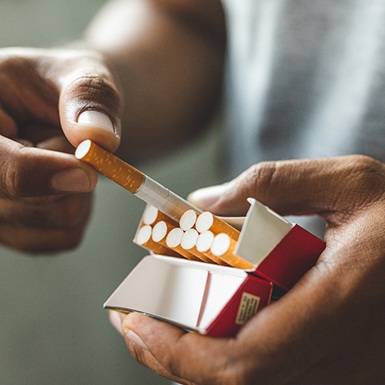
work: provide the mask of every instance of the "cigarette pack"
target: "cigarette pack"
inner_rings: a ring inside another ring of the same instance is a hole
[[[243,222],[239,236],[235,244],[234,254],[248,263],[247,268],[237,268],[229,265],[221,266],[217,264],[183,258],[172,253],[167,254],[167,247],[162,249],[165,255],[150,254],[141,260],[105,303],[103,307],[128,313],[132,311],[141,312],[162,320],[175,324],[185,329],[213,336],[233,336],[251,317],[277,297],[277,293],[281,295],[291,289],[295,284],[315,263],[325,247],[324,242],[301,227],[288,221],[254,199],[250,199],[250,208]],[[138,231],[143,227],[143,217]],[[228,219],[233,224],[234,219]]]

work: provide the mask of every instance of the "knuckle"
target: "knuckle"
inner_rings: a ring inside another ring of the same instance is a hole
[[[246,171],[246,175],[245,182],[248,186],[251,186],[255,190],[258,187],[259,194],[266,192],[269,188],[272,183],[273,183],[275,174],[277,170],[277,162],[270,161],[272,162],[264,162],[258,163],[252,166]],[[254,194],[257,191],[253,191]]]
[[[0,55],[0,79],[3,84],[9,84],[11,81],[13,88],[17,87],[18,82],[15,83],[12,81],[15,79],[19,81],[22,73],[23,78],[31,74],[31,77],[36,75],[36,71],[37,57],[28,49],[9,48],[5,48]]]
[[[370,157],[363,155],[356,155],[347,157],[346,168],[343,172],[352,177],[350,178],[354,188],[360,188],[363,186],[371,185],[375,185],[383,179],[379,176],[383,176],[384,172],[384,169],[381,163]]]
[[[348,211],[355,210],[360,207],[364,208],[373,201],[380,199],[382,196],[385,188],[384,183],[385,170],[383,165],[376,160],[370,157],[362,155],[353,155],[346,157],[343,161],[343,165],[339,172],[335,175],[337,182],[343,180],[347,181],[342,185],[341,183],[341,189],[338,195],[338,203]],[[342,203],[346,201],[347,207]]]
[[[0,56],[0,72],[3,76],[11,74],[15,72],[18,67],[22,64],[24,60],[20,57],[11,52],[7,53],[9,54],[3,53]]]
[[[6,159],[0,169],[0,171],[3,175],[1,179],[1,191],[2,195],[11,199],[16,199],[30,197],[40,195],[45,188],[44,177],[43,175],[38,173],[37,170],[30,172],[30,167],[31,163],[26,160],[28,159],[22,159],[22,156],[15,154]]]
[[[95,74],[93,75],[82,75],[74,80],[69,87],[69,96],[80,103],[80,108],[79,115],[82,111],[90,109],[104,111],[107,109],[112,117],[118,114],[120,110],[120,96],[119,92],[112,81],[103,75]]]
[[[22,176],[22,168],[20,164],[19,158],[16,156],[7,158],[1,167],[1,171],[3,175],[3,178],[1,178],[1,189],[2,195],[14,199],[19,197],[22,195],[23,185],[25,184],[24,179]],[[12,161],[9,160],[12,159]]]

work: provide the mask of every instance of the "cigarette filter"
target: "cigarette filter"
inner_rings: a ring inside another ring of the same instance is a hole
[[[200,214],[197,219],[195,224],[195,228],[197,229],[199,233],[202,233],[209,230],[216,234],[221,233],[225,233],[235,240],[238,240],[240,233],[239,231],[221,219],[214,215],[210,212],[207,211]]]
[[[225,233],[221,233],[215,236],[211,246],[210,251],[214,256],[218,257],[224,261],[231,266],[236,267],[242,269],[253,269],[254,265],[242,258],[234,254],[234,250],[236,245],[236,241],[229,236],[229,235]]]
[[[160,221],[164,221],[171,224],[175,226],[177,226],[178,223],[170,218],[160,211],[153,206],[149,205],[147,205],[142,216],[142,221],[144,225],[153,225]]]
[[[162,255],[167,254],[165,255],[170,254],[171,250],[152,240],[151,236],[152,234],[152,230],[151,226],[147,225],[145,225],[140,228],[138,232],[134,241],[140,246],[156,254]]]

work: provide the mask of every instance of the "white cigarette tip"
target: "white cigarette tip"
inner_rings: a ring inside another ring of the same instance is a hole
[[[227,234],[223,233],[219,233],[221,234],[216,235],[214,239],[211,247],[211,251],[215,256],[219,257],[224,254],[229,250],[230,246],[230,238]]]
[[[192,228],[194,225],[196,221],[197,216],[195,211],[191,209],[184,212],[180,219],[179,224],[182,229],[182,230],[186,231]]]
[[[189,250],[195,246],[198,236],[198,232],[194,229],[190,229],[184,233],[181,242],[182,249]]]
[[[153,227],[152,232],[152,237],[153,241],[158,242],[159,242],[166,237],[167,233],[167,226],[165,222],[164,221],[160,221]]]
[[[180,228],[176,227],[169,232],[166,239],[166,243],[168,247],[173,248],[174,248],[180,245],[184,233],[183,230]]]
[[[141,227],[136,236],[136,238],[135,240],[137,244],[142,245],[147,242],[150,238],[152,233],[152,229],[151,226],[146,225],[142,227]]]
[[[92,141],[88,139],[80,143],[75,152],[75,156],[77,159],[81,159],[87,154],[90,149]]]
[[[154,206],[148,205],[147,206],[142,216],[143,220],[143,223],[146,225],[152,225],[155,221],[158,215],[158,208],[157,210]]]

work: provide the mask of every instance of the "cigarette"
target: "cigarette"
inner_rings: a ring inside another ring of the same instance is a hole
[[[171,249],[174,250],[181,255],[190,260],[201,261],[200,259],[188,251],[183,249],[181,246],[181,242],[184,232],[181,228],[177,227],[173,228],[168,234],[166,238],[166,246]]]
[[[168,236],[171,232],[177,228],[168,223],[164,221],[158,221],[152,229],[152,240],[157,243],[167,248],[172,250],[178,254],[188,259],[195,260],[200,260],[193,255],[185,250],[179,245],[172,247],[168,247],[173,242],[167,242]]]
[[[181,217],[179,221],[179,225],[182,230],[186,231],[194,227],[195,223],[196,223],[197,217],[198,216],[197,211],[189,209],[191,210],[187,210]]]
[[[213,254],[210,250],[214,240],[215,235],[210,231],[205,231],[198,236],[195,247],[196,247],[197,251],[201,253],[217,263],[217,264],[222,265],[228,266],[228,264],[223,260]]]
[[[212,259],[205,254],[198,251],[196,247],[197,240],[199,235],[196,229],[191,229],[185,232],[184,233],[181,242],[181,246],[183,249],[188,251],[203,261],[207,263],[217,263],[217,260],[213,259]]]
[[[172,224],[176,227],[177,223],[166,215],[153,206],[149,205],[147,205],[142,216],[142,223],[145,225],[153,225],[158,222],[160,221],[164,221],[168,223]]]
[[[84,140],[78,147],[75,153],[76,158],[89,164],[102,174],[144,201],[153,206],[174,220],[178,222],[183,213],[190,209],[200,212],[200,210],[188,202],[132,166],[126,163],[111,153],[107,151],[90,140]]]
[[[210,252],[217,257],[223,260],[231,266],[242,269],[250,269],[254,268],[254,265],[240,257],[234,254],[234,250],[236,245],[236,241],[229,236],[230,235],[224,233],[220,233],[215,236],[210,249]]]
[[[164,241],[165,243],[165,239],[169,231],[171,231],[174,227],[166,222],[164,221],[158,221],[154,226],[152,230],[152,238],[154,242],[158,242]]]
[[[228,234],[230,237],[236,241],[238,240],[240,233],[239,231],[224,221],[214,215],[210,212],[207,211],[200,214],[197,219],[195,224],[195,228],[196,228],[198,232],[202,233],[209,230],[215,234],[224,233]]]
[[[158,243],[154,242],[151,237],[152,233],[152,228],[148,225],[143,225],[138,231],[134,240],[135,243],[144,248],[154,253],[154,254],[163,255],[168,255],[170,254],[170,250],[163,246]]]

